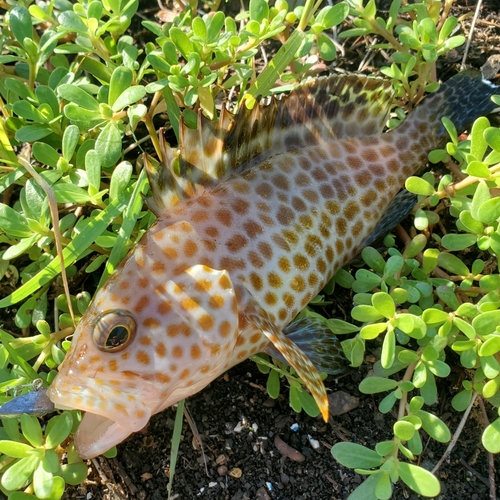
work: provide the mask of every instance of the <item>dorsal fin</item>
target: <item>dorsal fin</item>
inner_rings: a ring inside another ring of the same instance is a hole
[[[251,160],[259,156],[259,162],[277,154],[344,137],[360,137],[382,133],[393,99],[390,82],[379,78],[351,75],[326,77],[310,80],[298,86],[287,96],[280,99],[272,97],[268,104],[259,103],[250,110],[243,105],[235,115],[223,108],[218,121],[209,121],[199,112],[197,130],[190,129],[181,120],[179,146],[172,148],[167,145],[162,137],[163,165],[154,167],[151,162],[145,162],[154,196],[150,206],[158,213],[180,201],[199,195],[205,189],[254,164]]]

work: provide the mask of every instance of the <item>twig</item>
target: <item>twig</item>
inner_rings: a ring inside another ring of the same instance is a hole
[[[474,391],[471,401],[469,405],[465,411],[463,416],[454,434],[452,439],[440,460],[432,470],[432,473],[435,474],[440,467],[449,456],[456,444],[464,427],[469,415],[472,408],[478,395],[478,393]]]
[[[207,477],[211,477],[208,471],[206,456],[204,450],[203,442],[196,425],[189,412],[187,405],[184,405],[184,415],[192,431],[194,436],[198,441],[200,445],[206,473]]]
[[[489,496],[490,500],[495,500],[497,499],[496,495],[495,470],[494,458],[492,452],[487,452],[488,456],[489,474],[489,486],[490,492]],[[479,405],[480,405],[485,423],[486,428],[490,423],[487,415],[486,410],[483,399],[479,397]]]
[[[464,54],[461,65],[461,70],[462,72],[465,68],[465,64],[470,46],[476,22],[478,18],[482,3],[482,0],[478,0],[475,13],[471,24],[470,30],[465,49]]]
[[[59,225],[59,219],[57,205],[57,201],[54,192],[49,184],[45,180],[30,164],[31,149],[28,145],[22,151],[18,158],[19,162],[28,173],[32,176],[39,186],[43,189],[47,196],[52,220],[55,244],[61,265],[61,275],[64,289],[67,300],[68,308],[74,326],[76,326],[67,277],[66,270],[64,263],[63,250],[61,241],[62,237]]]
[[[480,474],[472,467],[462,458],[460,458],[460,464],[462,465],[478,479],[484,484],[488,487],[489,487],[489,483],[488,479],[484,477]]]

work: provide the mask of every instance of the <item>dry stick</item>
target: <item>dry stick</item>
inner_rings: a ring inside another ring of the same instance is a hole
[[[466,422],[471,410],[474,403],[478,395],[478,393],[474,391],[471,401],[464,414],[453,436],[453,437],[443,455],[431,472],[435,474],[440,467],[449,456],[451,452],[455,446]]]
[[[465,64],[470,46],[476,22],[478,18],[482,3],[482,0],[478,0],[475,13],[473,19],[470,30],[469,36],[468,36],[464,54],[461,65],[461,70],[462,72],[465,68]]]
[[[492,452],[487,452],[488,456],[489,474],[489,486],[490,492],[489,496],[490,500],[497,500],[496,494],[495,471],[494,458]],[[482,398],[479,398],[479,404],[481,408],[486,427],[491,423],[489,422],[485,406]]]
[[[206,454],[205,456],[203,441],[195,423],[191,416],[189,411],[186,404],[184,407],[184,415],[192,431],[194,436],[198,441],[200,445],[204,462],[205,470],[207,477],[211,477],[210,476],[207,465]]]
[[[53,226],[54,237],[57,251],[61,265],[61,275],[64,289],[68,305],[69,312],[76,329],[76,326],[67,277],[64,263],[63,250],[61,241],[62,237],[60,231],[58,210],[55,195],[51,187],[45,180],[31,165],[29,160],[31,151],[28,145],[22,151],[18,158],[19,162],[25,169],[35,180],[39,186],[43,189],[47,196],[49,204],[49,208],[51,215]]]

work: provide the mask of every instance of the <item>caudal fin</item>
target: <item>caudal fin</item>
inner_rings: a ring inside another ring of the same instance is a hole
[[[444,83],[437,92],[428,96],[408,118],[414,118],[425,121],[431,126],[431,133],[435,136],[437,146],[447,139],[448,135],[441,121],[443,117],[449,118],[454,124],[457,130],[461,132],[468,128],[478,117],[488,114],[495,110],[498,106],[490,99],[493,94],[500,94],[500,88],[482,77],[480,72],[472,70],[467,70],[456,75]]]

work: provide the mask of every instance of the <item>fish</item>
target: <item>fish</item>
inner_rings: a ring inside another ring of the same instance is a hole
[[[427,162],[427,153],[443,144],[448,135],[440,119],[446,115],[460,131],[496,107],[489,97],[499,89],[475,72],[463,72],[452,78],[421,102],[395,130],[383,131],[394,101],[389,80],[355,75],[330,76],[311,80],[296,87],[288,96],[231,113],[224,108],[218,121],[210,121],[199,113],[196,131],[180,123],[179,145],[171,148],[162,137],[162,161],[144,157],[152,193],[148,204],[158,218],[98,292],[77,326],[70,348],[46,394],[56,408],[83,410],[85,414],[75,436],[75,449],[82,458],[94,458],[146,426],[151,416],[202,390],[221,374],[254,354],[267,351],[275,354],[294,368],[314,398],[324,419],[328,419],[328,398],[319,371],[335,373],[346,363],[339,343],[323,322],[308,318],[293,322],[298,313],[317,295],[338,269],[347,264],[365,246],[402,217],[398,195],[406,179]]]

